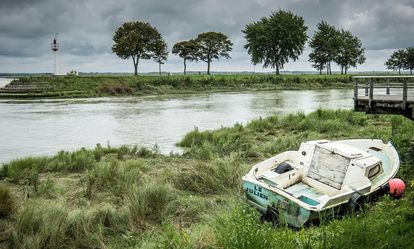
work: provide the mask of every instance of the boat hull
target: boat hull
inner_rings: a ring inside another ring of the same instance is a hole
[[[380,140],[357,139],[332,142],[326,140],[303,143],[298,151],[288,151],[268,159],[254,166],[243,178],[243,186],[248,202],[266,216],[275,216],[280,223],[284,223],[294,227],[301,227],[313,221],[322,222],[331,217],[338,217],[348,213],[357,211],[361,206],[362,202],[368,202],[376,199],[376,197],[385,193],[387,183],[397,173],[399,166],[399,157],[394,147],[389,143],[385,144]],[[289,171],[284,171],[286,164],[290,167]],[[324,158],[320,161],[314,160],[314,158]]]
[[[265,214],[269,211],[269,208],[273,209],[277,214],[279,223],[285,223],[291,225],[295,227],[301,227],[311,220],[319,215],[315,212],[311,211],[302,207],[296,203],[268,189],[252,183],[247,181],[243,181],[243,188],[245,192],[248,202],[262,213]]]

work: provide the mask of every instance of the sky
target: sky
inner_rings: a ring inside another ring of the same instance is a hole
[[[385,71],[384,61],[397,49],[414,46],[414,0],[263,0],[177,0],[171,1],[163,0],[71,0],[0,0],[0,73],[44,73],[53,71],[53,55],[50,49],[50,45],[53,34],[57,33],[60,46],[57,57],[59,73],[65,73],[71,70],[82,72],[133,72],[132,60],[122,60],[111,52],[114,30],[127,21],[143,21],[155,26],[165,39],[170,49],[177,42],[194,38],[200,33],[211,31],[221,32],[227,35],[234,44],[230,60],[222,59],[212,62],[212,71],[230,71],[234,72],[249,71],[267,71],[259,65],[252,66],[249,56],[244,48],[245,40],[241,30],[248,24],[281,9],[291,11],[303,17],[310,37],[315,33],[317,23],[323,20],[334,26],[348,30],[361,39],[366,51],[367,62],[349,71]],[[288,71],[315,71],[308,60],[310,49],[306,44],[304,52],[296,62],[289,62],[283,68]],[[168,72],[179,72],[183,70],[182,59],[170,53],[168,59],[162,70]],[[156,72],[159,66],[153,61],[140,61],[139,72]],[[188,71],[205,71],[207,67],[206,62],[188,63]],[[335,65],[332,70],[340,70]]]

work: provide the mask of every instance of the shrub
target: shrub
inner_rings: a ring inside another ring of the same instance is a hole
[[[13,197],[11,193],[9,188],[3,185],[0,185],[0,218],[8,217],[9,216],[14,212],[15,208],[15,202]]]
[[[50,160],[48,157],[26,157],[26,158],[14,160],[10,162],[7,172],[8,177],[10,177],[12,181],[18,183],[22,181],[27,181],[31,182],[30,177],[34,175],[45,171],[45,169]]]
[[[96,155],[92,152],[83,148],[77,151],[73,152],[60,151],[56,157],[55,155],[48,166],[48,170],[54,172],[52,171],[59,172],[82,172],[86,170],[94,167],[96,162],[95,159]]]

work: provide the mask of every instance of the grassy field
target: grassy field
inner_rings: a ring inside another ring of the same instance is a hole
[[[116,148],[98,146],[93,150],[82,149],[72,152],[62,152],[50,157],[29,157],[13,161],[0,171],[0,248],[239,248],[411,248],[414,235],[414,193],[413,189],[414,169],[414,122],[399,116],[376,116],[348,111],[332,111],[318,110],[308,115],[298,114],[283,116],[273,116],[253,121],[246,125],[236,124],[232,127],[203,132],[195,130],[187,134],[179,144],[187,149],[183,155],[161,155],[156,147],[151,149],[124,146]],[[346,138],[377,138],[392,142],[399,152],[402,164],[398,176],[406,181],[407,189],[403,198],[396,200],[386,196],[374,204],[367,205],[364,212],[340,219],[323,221],[320,226],[310,226],[297,231],[283,225],[276,228],[267,223],[260,222],[259,213],[247,205],[241,186],[241,178],[253,164],[280,152],[297,148],[302,141],[317,139],[341,139]]]
[[[88,97],[111,96],[140,95],[186,93],[203,92],[255,90],[306,89],[339,88],[352,88],[352,80],[351,76],[345,75],[283,75],[259,74],[251,75],[242,74],[238,75],[194,75],[186,76],[182,75],[166,76],[58,76],[54,77],[50,76],[44,76],[22,77],[12,84],[23,84],[38,85],[43,91],[36,93],[21,94],[7,93],[1,93],[0,97]]]

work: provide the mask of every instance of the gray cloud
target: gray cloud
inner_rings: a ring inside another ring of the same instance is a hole
[[[148,21],[162,33],[171,49],[175,42],[192,38],[201,32],[219,31],[228,35],[234,43],[234,48],[231,62],[221,61],[215,63],[219,68],[251,68],[248,55],[243,48],[244,40],[241,31],[247,24],[280,9],[288,9],[304,17],[306,24],[309,28],[308,35],[312,36],[318,22],[324,20],[338,27],[349,30],[361,38],[367,50],[387,52],[369,52],[377,55],[384,54],[382,60],[394,49],[406,47],[414,45],[414,2],[409,0],[388,1],[384,0],[368,0],[364,1],[350,0],[342,1],[320,0],[252,0],[248,1],[236,0],[205,0],[201,1],[183,0],[170,1],[150,0],[121,0],[113,1],[91,0],[82,1],[46,0],[0,0],[0,71],[20,71],[30,61],[26,58],[49,58],[51,35],[58,32],[61,48],[60,55],[67,58],[67,67],[72,67],[82,71],[109,69],[130,71],[129,64],[125,62],[119,63],[116,68],[113,64],[118,58],[111,54],[112,38],[114,30],[124,22],[133,20]],[[170,54],[169,62],[165,66],[166,70],[181,71],[181,60]],[[292,65],[293,68],[301,67],[305,70],[311,69],[306,54],[301,57],[300,62]],[[40,62],[32,67],[32,71],[50,70]],[[144,63],[142,69],[152,70],[151,64]],[[370,68],[370,59],[362,68]],[[103,60],[98,63],[91,60]],[[199,63],[195,67],[202,67]],[[286,65],[286,70],[291,67]],[[94,65],[98,67],[93,70]],[[103,64],[107,60],[107,65]]]

